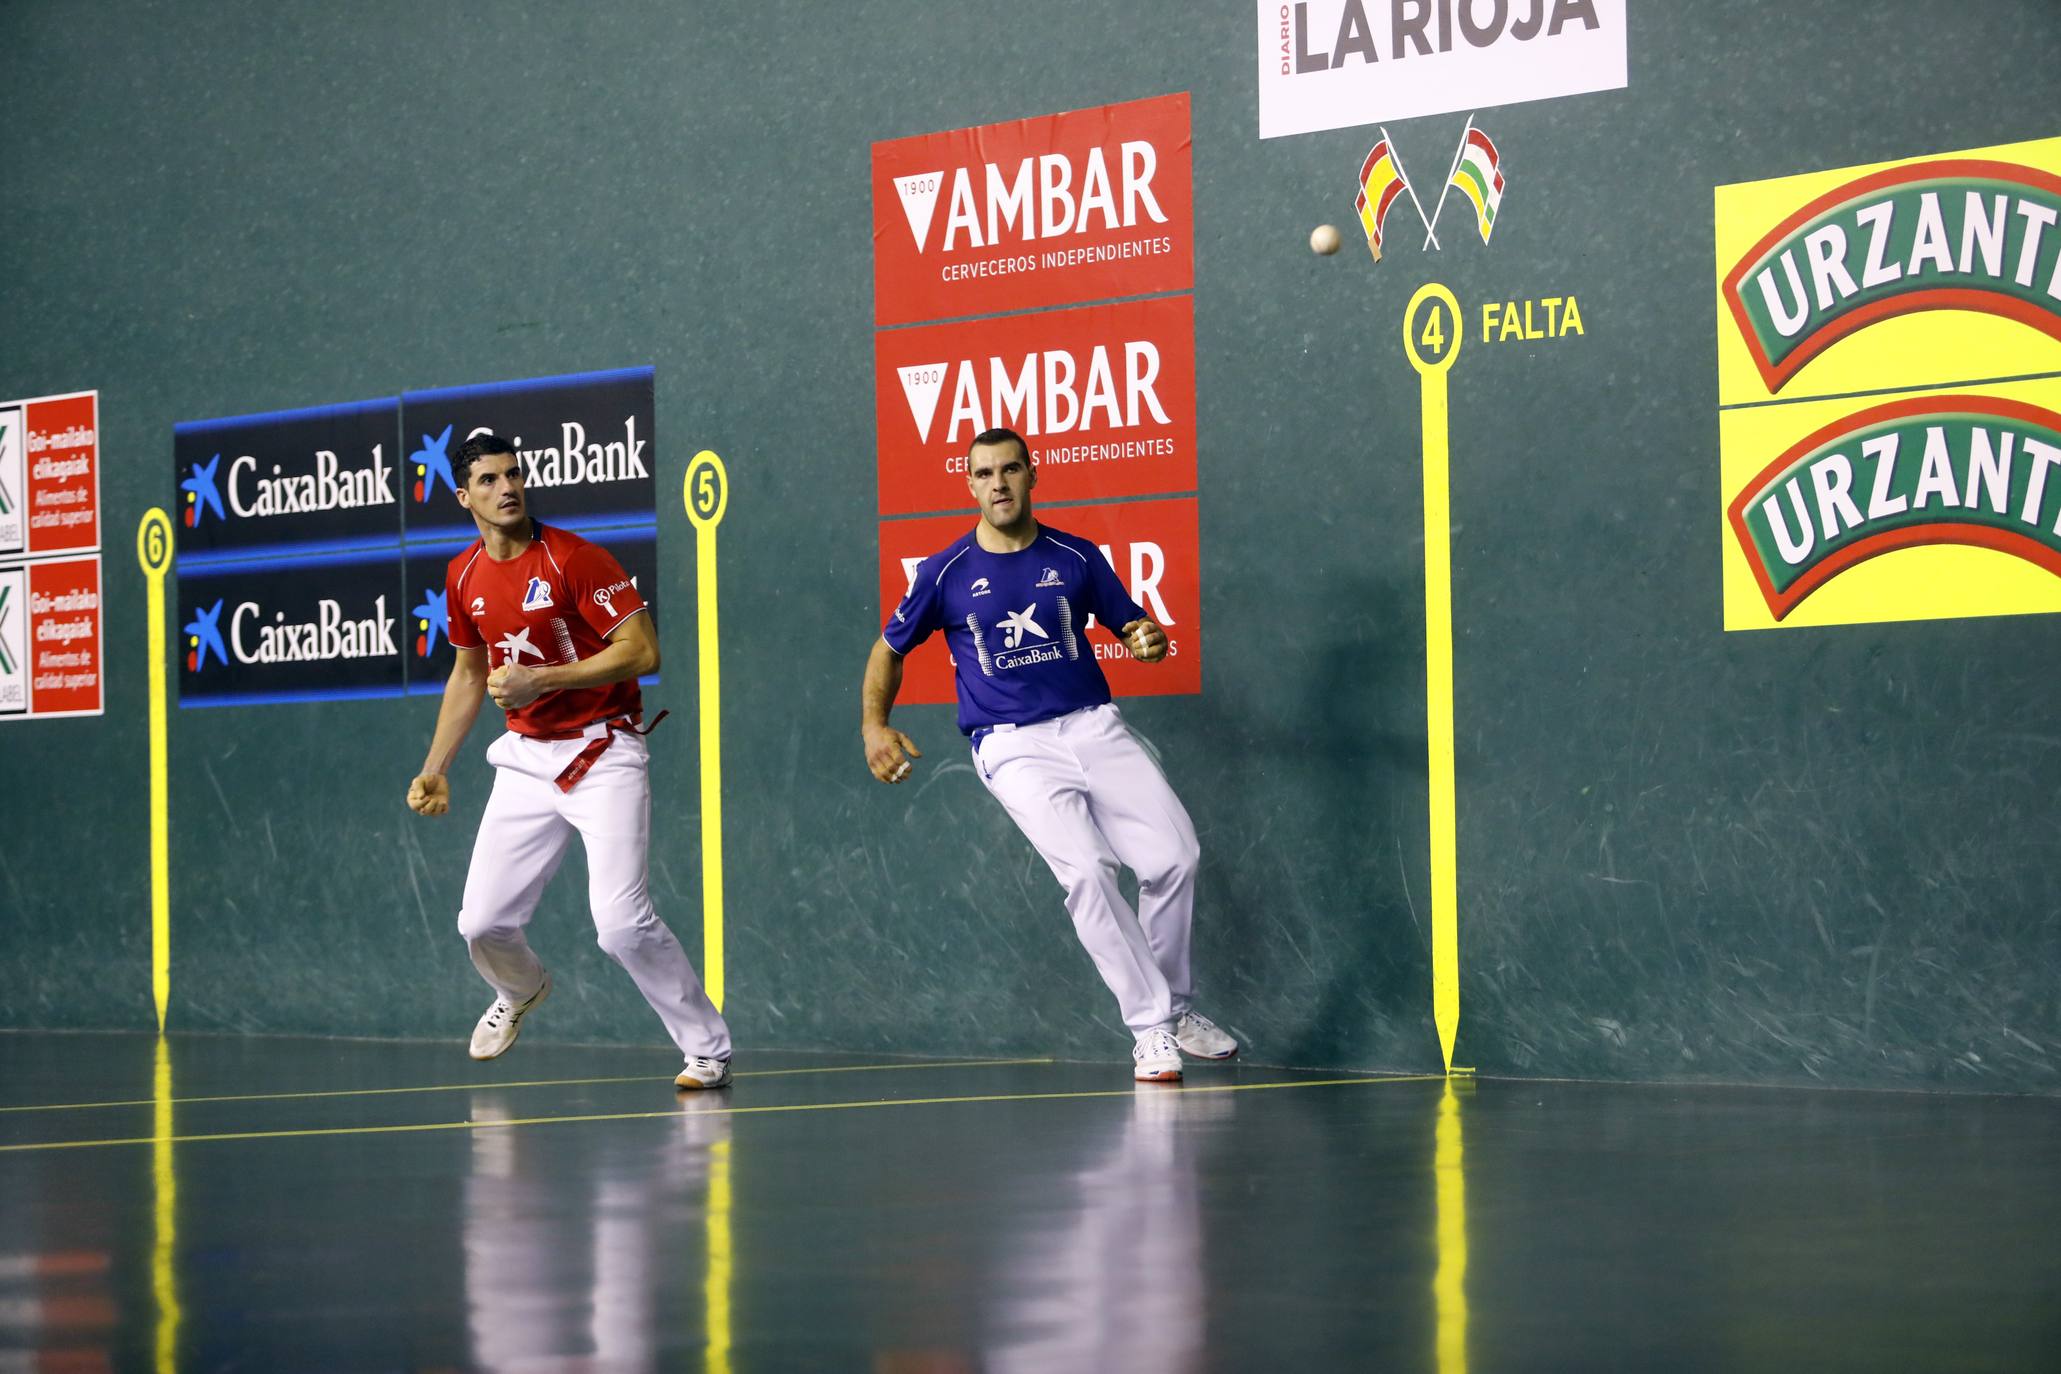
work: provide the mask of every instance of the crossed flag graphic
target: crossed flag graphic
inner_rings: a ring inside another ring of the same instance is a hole
[[[1424,246],[1440,247],[1434,229],[1448,192],[1456,187],[1474,204],[1479,234],[1486,244],[1492,232],[1505,185],[1498,152],[1487,134],[1474,126],[1470,114],[1434,213],[1426,217],[1386,128],[1378,126],[1381,136],[1363,163],[1355,205],[1375,260],[1379,262],[1384,250],[1388,216],[1401,197],[1407,194],[1427,231]]]

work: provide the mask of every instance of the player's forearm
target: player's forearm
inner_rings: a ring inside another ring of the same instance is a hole
[[[600,653],[570,664],[547,665],[533,670],[542,693],[601,686],[641,677],[657,668],[658,660],[655,645],[633,639],[611,641]]]
[[[867,664],[862,685],[862,728],[886,725],[903,679],[904,665],[902,656],[894,652],[883,639],[876,639]]]
[[[476,719],[485,695],[485,677],[477,672],[469,672],[461,663],[447,680],[430,749],[421,771],[425,774],[444,774]]]

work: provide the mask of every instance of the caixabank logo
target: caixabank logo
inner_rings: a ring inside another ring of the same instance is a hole
[[[259,562],[223,564],[180,577],[181,623],[185,637],[180,667],[180,704],[185,707],[344,699],[400,695],[405,679],[399,619],[394,612],[391,556],[355,556],[272,566]]]
[[[400,529],[400,482],[393,451],[398,400],[388,399],[179,424],[174,427],[175,478],[180,502],[178,549],[181,556],[225,554],[262,548],[320,547],[398,540]]]
[[[654,519],[653,368],[628,369],[407,393],[402,399],[401,432],[409,437],[409,538],[471,538],[474,526],[455,500],[454,459],[468,438],[490,432],[513,443],[521,459],[535,515],[575,527]]]
[[[2061,365],[2061,138],[1716,188],[1721,480],[1724,499],[1724,601],[1727,630],[2061,611]]]

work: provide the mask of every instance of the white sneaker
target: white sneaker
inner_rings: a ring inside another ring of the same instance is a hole
[[[1179,1049],[1172,1034],[1163,1028],[1153,1030],[1138,1036],[1134,1049],[1134,1079],[1146,1082],[1179,1082],[1182,1078],[1182,1069]]]
[[[677,1087],[690,1090],[715,1089],[729,1086],[731,1082],[730,1060],[704,1056],[688,1056],[682,1071],[674,1080]]]
[[[523,1017],[549,995],[552,984],[547,970],[537,991],[520,1004],[512,1004],[505,998],[497,997],[477,1023],[471,1039],[469,1055],[476,1060],[490,1060],[506,1052],[516,1040]]]
[[[1221,1060],[1233,1057],[1239,1050],[1238,1043],[1207,1017],[1189,1010],[1178,1018],[1173,1033],[1179,1049],[1192,1057],[1209,1060]]]

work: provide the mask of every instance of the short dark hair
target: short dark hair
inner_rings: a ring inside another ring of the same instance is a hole
[[[968,454],[975,446],[989,446],[1012,442],[1017,446],[1027,466],[1032,460],[1026,441],[1018,432],[1006,427],[997,427],[983,431],[975,436],[969,445]]]
[[[511,443],[490,432],[483,432],[466,439],[453,463],[453,473],[457,487],[462,490],[468,485],[471,468],[479,459],[489,456],[515,455],[517,451]]]

